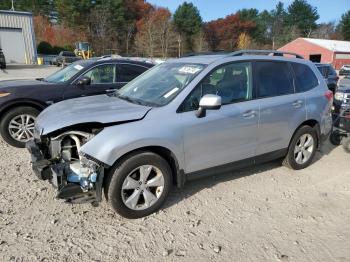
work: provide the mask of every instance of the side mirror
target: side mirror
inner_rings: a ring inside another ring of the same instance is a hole
[[[209,94],[202,97],[199,103],[199,108],[196,113],[196,116],[199,118],[205,117],[206,115],[206,110],[216,110],[220,109],[222,104],[222,100],[220,96],[216,95]]]
[[[77,80],[77,86],[81,86],[90,85],[91,83],[91,78],[86,76],[83,77]]]

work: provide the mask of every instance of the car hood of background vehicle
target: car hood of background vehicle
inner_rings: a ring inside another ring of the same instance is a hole
[[[10,80],[0,81],[0,89],[17,88],[28,87],[32,86],[45,85],[52,84],[47,82],[33,79],[24,79],[22,80]]]
[[[94,96],[73,99],[60,102],[49,107],[42,112],[38,117],[36,121],[36,128],[42,136],[60,129],[80,124],[89,123],[96,123],[105,124],[139,120],[143,118],[151,108],[146,106],[139,105],[127,102],[116,97],[112,97],[105,95],[100,95]]]

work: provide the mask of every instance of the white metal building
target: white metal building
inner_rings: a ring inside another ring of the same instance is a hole
[[[21,64],[35,64],[37,56],[36,51],[35,34],[34,36],[33,19],[32,14],[28,12],[6,11],[0,10],[0,46],[4,53],[6,60],[8,64],[14,63]]]

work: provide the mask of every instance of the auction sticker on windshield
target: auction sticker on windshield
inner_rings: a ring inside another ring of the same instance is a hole
[[[76,65],[73,67],[79,71],[83,69],[84,68],[80,65]]]
[[[188,66],[183,66],[183,67],[179,69],[179,73],[191,74],[195,74],[200,71],[202,70],[202,68],[194,65],[192,66],[190,66],[186,65]]]

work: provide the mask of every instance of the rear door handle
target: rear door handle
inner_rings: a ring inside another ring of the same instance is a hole
[[[293,107],[298,108],[299,108],[303,105],[303,101],[301,100],[297,100],[292,103]]]
[[[254,110],[248,110],[250,111],[245,111],[247,112],[243,113],[242,117],[243,115],[243,118],[248,119],[254,118],[256,115],[256,111]]]

